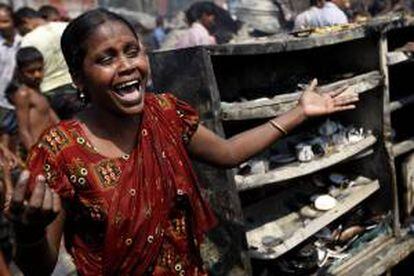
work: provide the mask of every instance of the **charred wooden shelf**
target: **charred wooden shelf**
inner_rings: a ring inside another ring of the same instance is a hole
[[[407,235],[402,238],[398,238],[387,236],[380,236],[368,244],[361,252],[337,266],[329,270],[329,275],[334,275],[341,276],[352,275],[375,276],[383,275],[388,270],[409,256],[414,250],[414,237],[410,235]]]
[[[345,147],[345,149],[333,153],[328,156],[305,163],[301,162],[294,162],[287,165],[276,168],[266,173],[244,176],[237,175],[235,178],[236,185],[238,190],[242,191],[260,187],[266,185],[284,181],[307,175],[329,167],[355,156],[375,144],[377,140],[375,136],[371,135],[359,142]]]
[[[414,150],[414,137],[407,140],[394,144],[393,148],[394,156],[397,156],[395,157],[402,155],[411,151]]]
[[[263,118],[268,118],[280,115],[295,107],[302,92],[294,92],[285,94],[278,95],[272,98],[264,98],[245,102],[229,103],[221,102],[221,118],[224,120],[241,120]],[[345,85],[349,85],[355,92],[360,93],[366,92],[371,90],[378,86],[382,83],[382,75],[377,71],[373,71],[368,73],[362,74],[351,78],[345,79],[326,85],[320,86],[320,92],[328,92],[339,88]]]
[[[367,260],[372,258],[372,256],[376,256],[379,252],[385,249],[389,249],[393,244],[396,240],[392,236],[384,234],[377,237],[373,240],[367,243],[362,250],[361,250],[354,255],[339,262],[333,264],[328,270],[328,275],[355,275],[353,274],[347,274],[349,271],[354,269],[359,266]],[[369,269],[366,266],[365,269]]]
[[[343,190],[338,198],[338,203],[334,208],[326,212],[316,211],[316,217],[311,219],[307,218],[307,222],[303,220],[305,218],[297,210],[278,217],[274,220],[270,220],[270,214],[280,214],[281,205],[286,204],[290,204],[294,199],[288,196],[283,192],[275,196],[248,207],[245,211],[245,216],[248,222],[247,227],[247,239],[250,255],[255,258],[262,259],[274,259],[280,256],[307,239],[366,199],[380,187],[378,181],[373,181],[363,177],[359,177],[357,181],[358,185]],[[308,208],[313,208],[309,205]]]
[[[414,103],[414,95],[409,95],[409,96],[399,99],[390,103],[390,111],[393,112],[402,108],[407,105],[412,104]]]
[[[262,54],[280,52],[300,50],[308,49],[316,47],[332,45],[363,38],[366,36],[366,28],[360,26],[345,30],[332,32],[323,34],[313,35],[306,37],[294,37],[296,36],[286,34],[263,38],[256,38],[230,44],[206,46],[212,55],[243,55]]]
[[[410,60],[412,56],[411,53],[408,53],[400,51],[397,51],[393,52],[389,52],[387,55],[387,64],[390,66],[398,64],[409,61]]]
[[[197,46],[190,48],[202,48],[207,50],[210,55],[216,56],[225,55],[223,56],[234,55],[255,55],[293,51],[303,50],[344,43],[365,38],[380,31],[384,32],[407,25],[414,23],[408,21],[402,15],[392,15],[375,18],[371,20],[367,23],[362,25],[355,25],[343,26],[343,29],[330,32],[312,34],[307,37],[297,37],[287,34],[280,34],[258,38],[253,38],[226,44]],[[165,52],[183,52],[187,49],[161,49],[153,51],[154,53]]]
[[[391,16],[385,16],[376,18],[363,25],[355,26],[348,26],[348,29],[311,35],[307,37],[296,37],[292,35],[277,35],[264,38],[256,38],[234,43],[210,46],[203,46],[209,50],[211,55],[253,55],[292,51],[302,50],[331,45],[347,42],[364,38],[376,32],[381,29],[383,32],[405,25],[410,24],[402,15],[393,15]]]

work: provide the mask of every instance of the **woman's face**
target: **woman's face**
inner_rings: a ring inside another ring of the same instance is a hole
[[[117,21],[108,21],[99,26],[88,38],[85,43],[86,54],[83,64],[83,70],[82,74],[76,81],[79,89],[86,92],[91,100],[92,104],[120,115],[135,115],[141,113],[143,108],[143,99],[148,73],[148,61],[143,47],[128,27],[122,23]]]

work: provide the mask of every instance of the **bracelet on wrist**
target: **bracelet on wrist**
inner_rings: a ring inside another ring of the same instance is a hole
[[[283,127],[273,119],[269,121],[269,123],[272,127],[280,132],[284,135],[287,135],[288,133],[285,129],[284,127]]]

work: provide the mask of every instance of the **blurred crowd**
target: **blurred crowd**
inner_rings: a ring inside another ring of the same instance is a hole
[[[412,12],[414,2],[405,0],[317,0],[301,1],[306,9],[297,9],[291,1],[281,0],[230,0],[227,5],[219,6],[211,2],[199,2],[194,4],[185,11],[170,20],[160,17],[156,18],[156,26],[151,33],[143,30],[143,34],[150,49],[163,49],[182,48],[200,45],[208,45],[221,44],[253,37],[266,36],[289,31],[322,27],[366,21],[373,17],[396,12]]]

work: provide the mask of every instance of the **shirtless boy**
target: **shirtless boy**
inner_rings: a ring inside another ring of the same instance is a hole
[[[29,150],[31,146],[35,144],[44,130],[52,125],[56,124],[59,120],[57,116],[50,106],[46,98],[40,93],[40,84],[43,78],[43,71],[44,63],[42,55],[35,47],[26,47],[21,49],[16,53],[17,78],[20,84],[18,89],[8,89],[8,97],[15,106],[19,129],[19,133],[20,139],[26,149]]]

